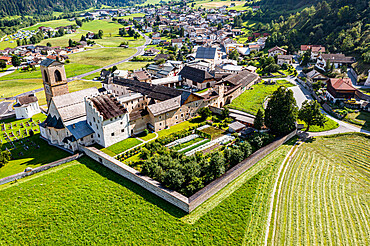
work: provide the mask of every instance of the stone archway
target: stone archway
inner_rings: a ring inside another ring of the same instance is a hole
[[[55,81],[58,82],[62,81],[62,77],[60,71],[59,70],[55,70],[54,74],[55,76]]]
[[[44,76],[45,82],[49,82],[49,78],[47,73],[44,69]]]

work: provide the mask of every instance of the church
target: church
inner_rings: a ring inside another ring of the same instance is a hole
[[[96,143],[104,147],[106,147],[130,137],[129,128],[129,117],[128,112],[122,104],[117,100],[116,96],[107,91],[101,92],[95,87],[69,93],[63,64],[49,59],[47,59],[41,63],[45,93],[47,97],[48,109],[46,120],[40,124],[40,136],[51,144],[59,146],[72,151],[77,151],[80,145],[86,146]]]
[[[140,133],[147,129],[154,133],[195,117],[200,108],[211,106],[221,108],[239,95],[259,80],[259,75],[245,71],[228,76],[217,82],[205,92],[197,93],[131,79],[111,77],[102,82],[102,88],[98,89],[94,87],[70,93],[63,63],[50,59],[46,59],[40,64],[48,107],[47,119],[40,124],[41,137],[49,143],[63,148],[73,152],[78,151],[80,147],[94,144],[98,144],[104,147],[108,147],[125,139]]]

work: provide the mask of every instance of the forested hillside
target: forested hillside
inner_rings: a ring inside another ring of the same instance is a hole
[[[318,44],[325,45],[330,52],[341,52],[355,56],[365,62],[370,63],[370,28],[369,20],[370,10],[368,0],[333,0],[326,2],[327,1],[320,2],[313,6],[305,8],[301,12],[285,17],[281,17],[278,22],[270,22],[272,35],[267,41],[266,46],[271,47],[278,45],[287,45],[291,50],[299,48],[300,44]],[[281,1],[279,0],[264,0],[267,1]]]
[[[52,0],[2,0],[0,3],[0,17],[10,16],[17,15],[32,15],[37,14],[44,15],[56,11],[63,12],[67,12],[86,9],[92,7],[98,6],[104,4],[110,6],[127,6],[132,5],[143,2],[143,0],[60,0],[56,1]]]

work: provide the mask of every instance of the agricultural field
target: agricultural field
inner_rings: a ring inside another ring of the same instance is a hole
[[[111,64],[125,59],[136,53],[136,49],[132,48],[125,49],[123,48],[101,48],[99,49],[95,49],[77,53],[69,55],[71,63],[87,65],[95,66],[98,65],[101,67],[103,67]]]
[[[53,20],[40,23],[38,23],[35,25],[28,27],[27,27],[21,30],[30,30],[28,31],[36,30],[40,27],[42,26],[54,28],[58,27],[63,26],[73,25],[77,23],[74,21],[70,21],[67,19],[60,19],[58,20]]]
[[[370,131],[370,114],[369,112],[359,111],[361,112],[353,113],[348,113],[346,117],[345,116],[344,121],[346,121],[357,126],[361,127],[361,129],[362,129]]]
[[[12,80],[0,81],[0,97],[12,97],[20,94],[26,92],[37,89],[42,87],[42,80],[40,79],[31,79],[23,80],[25,79],[21,79],[17,80]]]
[[[271,220],[271,227],[267,245],[348,245],[369,245],[370,204],[370,165],[369,161],[370,151],[370,137],[356,133],[317,138],[310,142],[302,144],[293,156],[291,161],[286,167],[285,174],[282,179],[280,196],[277,201],[276,213]]]
[[[142,13],[135,13],[133,14],[132,14],[120,17],[117,17],[117,19],[124,19],[126,20],[133,19],[133,17],[143,17],[146,15]]]
[[[276,172],[285,156],[291,147],[291,143],[282,146],[239,177],[197,209],[190,214],[186,214],[124,178],[86,157],[57,167],[21,180],[15,183],[0,186],[0,202],[8,206],[0,206],[1,219],[1,244],[36,244],[41,241],[46,244],[58,244],[63,245],[73,241],[83,244],[120,244],[127,241],[139,245],[169,245],[180,244],[205,245],[239,245],[243,243],[260,245],[263,239],[269,195],[276,176]]]
[[[32,167],[32,168],[47,164],[51,162],[68,156],[68,153],[52,146],[48,145],[44,140],[40,139],[38,121],[42,122],[46,117],[43,113],[32,116],[33,123],[26,119],[17,120],[13,118],[8,120],[0,121],[5,123],[5,131],[1,127],[0,134],[1,132],[0,139],[3,144],[3,149],[6,147],[11,150],[12,158],[4,167],[0,167],[0,178],[2,178],[21,172],[27,167]],[[5,132],[14,143],[15,147],[8,143],[5,137]],[[31,136],[29,133],[30,128],[34,131],[35,135]],[[9,128],[10,124],[12,124],[12,129]],[[16,137],[20,140],[15,141]],[[52,155],[44,153],[53,153]],[[21,133],[19,136],[17,132]],[[14,137],[11,137],[13,133]]]
[[[238,97],[232,101],[232,102],[228,107],[246,112],[254,115],[257,113],[258,109],[262,109],[265,99],[281,86],[290,87],[294,85],[285,80],[278,80],[275,85],[266,85],[262,82],[251,87],[254,89],[247,90]]]

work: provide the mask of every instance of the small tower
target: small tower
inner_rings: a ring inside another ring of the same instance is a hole
[[[41,62],[40,66],[43,80],[44,89],[46,97],[48,108],[52,97],[67,94],[69,93],[68,88],[68,84],[65,71],[64,64],[58,61],[51,59],[46,59]]]

